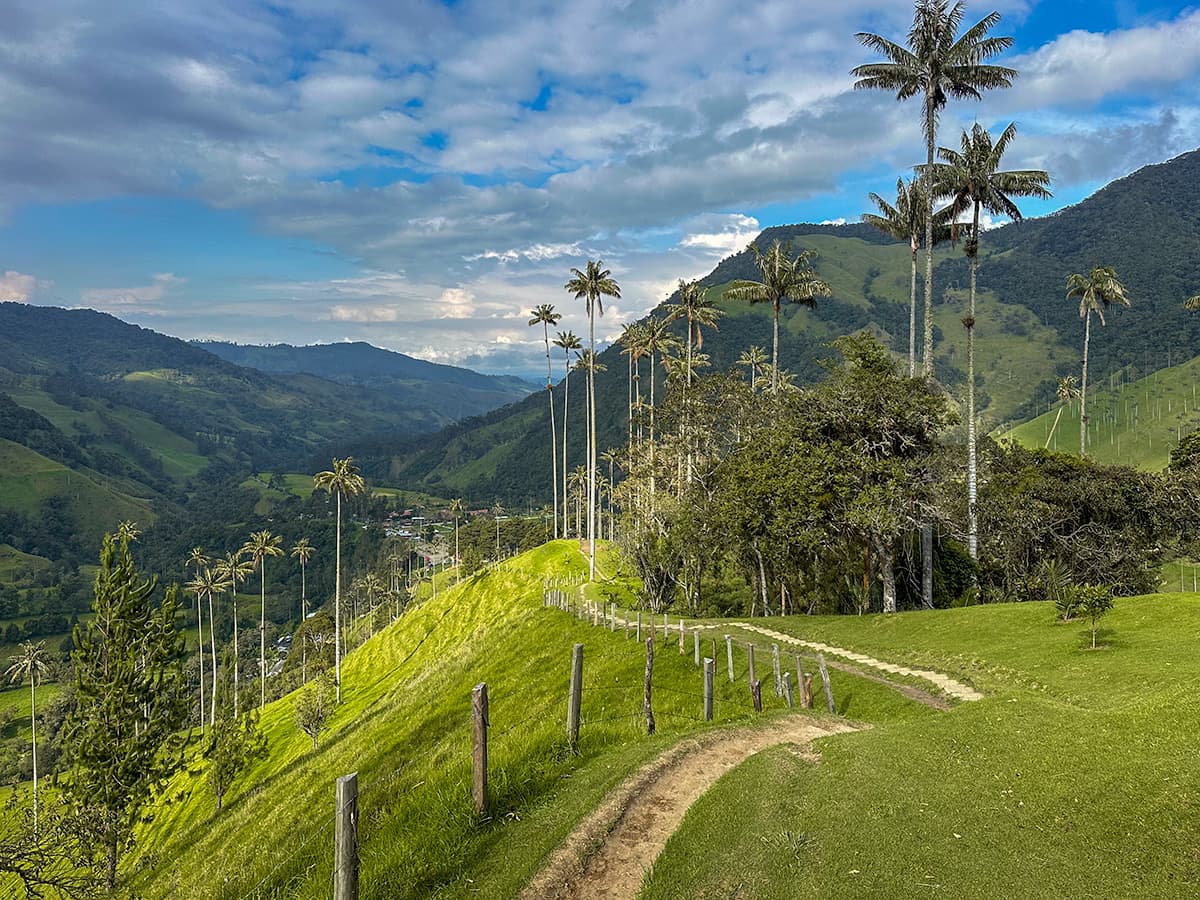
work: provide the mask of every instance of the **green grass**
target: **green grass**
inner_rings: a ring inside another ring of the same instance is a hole
[[[901,659],[958,674],[990,694],[984,701],[960,705],[950,714],[878,719],[871,730],[820,741],[821,762],[816,766],[780,750],[769,751],[726,776],[694,806],[656,864],[643,896],[825,898],[925,896],[1006,897],[1194,896],[1200,882],[1199,809],[1189,762],[1200,710],[1192,685],[1200,671],[1191,636],[1200,624],[1200,595],[1187,594],[1123,599],[1103,624],[1102,650],[1088,651],[1082,623],[1055,624],[1048,604],[1004,605],[886,617],[774,620],[773,627],[895,660]]]
[[[43,557],[26,553],[8,544],[0,544],[0,583],[13,583],[25,572],[34,572],[50,567],[51,562]]]
[[[0,691],[0,714],[11,708],[14,712],[14,717],[4,729],[0,731],[0,739],[19,738],[27,742],[31,739],[30,694],[28,683],[22,686],[10,688]],[[41,684],[34,690],[40,719],[47,703],[62,690],[58,684]],[[7,668],[8,656],[0,657],[3,662],[3,668]]]
[[[1088,406],[1089,428],[1089,457],[1106,464],[1120,464],[1151,471],[1161,470],[1168,464],[1170,452],[1181,438],[1200,426],[1200,356],[1184,363],[1160,370],[1138,380],[1128,380],[1128,373],[1120,373],[1095,383],[1096,393],[1089,392]],[[1042,448],[1051,437],[1051,448],[1077,455],[1079,448],[1079,405],[1077,401],[1064,408],[1056,429],[1052,429],[1059,405],[1055,404],[1044,413],[1012,429],[1001,429],[995,436],[1012,438],[1024,446]]]

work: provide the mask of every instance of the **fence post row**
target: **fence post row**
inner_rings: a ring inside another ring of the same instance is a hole
[[[358,814],[357,801],[358,794],[357,773],[352,773],[336,779],[335,797],[334,900],[357,900],[359,867],[357,833]]]
[[[578,753],[581,707],[581,700],[583,669],[583,643],[577,643],[573,646],[568,705],[568,743],[572,753]]]
[[[488,810],[487,746],[488,720],[488,699],[486,683],[480,683],[472,690],[473,750],[473,804],[476,815],[486,815]]]
[[[713,719],[713,697],[715,661],[711,658],[706,657],[703,662],[704,684],[704,704],[703,708],[704,712],[704,720],[711,722]]]

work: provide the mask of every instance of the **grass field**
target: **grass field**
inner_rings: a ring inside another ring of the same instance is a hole
[[[50,567],[51,562],[43,557],[26,553],[8,544],[0,544],[0,583],[11,583],[20,578],[24,573],[37,571]]]

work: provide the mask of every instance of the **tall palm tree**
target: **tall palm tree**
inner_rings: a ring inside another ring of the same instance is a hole
[[[628,400],[627,443],[633,444],[633,426],[635,399],[634,393],[635,373],[642,351],[644,327],[641,323],[625,323],[619,341],[623,347],[621,354],[628,356]]]
[[[36,644],[30,641],[19,644],[19,653],[10,658],[10,665],[6,672],[6,677],[13,683],[19,684],[26,680],[30,682],[31,698],[31,725],[33,788],[33,826],[35,836],[38,830],[39,802],[38,787],[36,715],[36,687],[39,682],[44,680],[49,671],[50,655],[46,649],[44,641]]]
[[[202,594],[193,591],[194,603],[198,632],[198,663],[200,692],[199,713],[199,719],[202,735],[204,727],[205,697],[204,687],[205,675],[202,618]],[[211,560],[205,553],[202,547],[196,546],[191,549],[185,563],[185,569],[194,568],[196,577],[200,575],[201,571],[210,564]],[[216,658],[215,652],[213,656],[214,678],[214,685],[215,681]],[[210,633],[213,625],[210,614]]]
[[[1060,401],[1060,405],[1043,449],[1049,449],[1064,408],[1080,395],[1074,375],[1069,375],[1059,379],[1056,391],[1056,397]]]
[[[563,537],[567,536],[568,529],[567,472],[567,454],[569,394],[569,376],[572,366],[570,355],[573,351],[579,351],[582,347],[580,340],[572,331],[559,332],[553,344],[564,351],[564,380],[563,433],[562,465],[563,501]]]
[[[307,620],[308,611],[307,606],[306,581],[306,565],[315,553],[315,548],[306,537],[301,537],[290,550],[290,556],[298,560],[301,566],[302,578],[302,607],[301,624]]]
[[[354,465],[351,457],[341,459],[333,458],[331,470],[321,472],[314,476],[314,484],[317,489],[325,489],[336,496],[335,596],[335,625],[334,629],[335,651],[335,679],[336,701],[340,703],[341,680],[340,675],[341,646],[340,639],[341,581],[340,574],[341,520],[342,496],[351,496],[365,492],[365,482]]]
[[[717,330],[717,322],[724,313],[707,295],[707,290],[697,281],[686,282],[681,279],[678,284],[677,301],[667,304],[668,313],[667,318],[668,323],[685,318],[687,325],[686,343],[687,375],[687,385],[691,385],[691,361],[693,354],[693,345],[697,351],[703,348],[702,326]]]
[[[620,287],[609,270],[603,268],[602,262],[589,260],[582,272],[576,268],[571,269],[571,277],[563,287],[577,299],[584,299],[589,319],[589,351],[595,360],[595,316],[603,314],[603,297],[620,298]],[[588,469],[589,475],[588,502],[589,581],[595,581],[596,474],[596,428],[595,383],[596,365],[591,365],[588,370],[588,411],[589,421]]]
[[[895,240],[909,242],[911,256],[910,271],[909,376],[914,377],[916,373],[916,310],[918,254],[923,241],[927,203],[924,197],[923,182],[916,179],[907,182],[902,178],[897,180],[896,192],[897,198],[894,206],[876,193],[870,193],[869,198],[879,210],[879,214],[866,213],[861,216],[862,221]],[[949,208],[934,213],[934,243],[945,240],[950,236],[948,224],[950,217]]]
[[[977,559],[977,470],[974,350],[978,262],[981,211],[1007,216],[1015,222],[1023,217],[1013,198],[1020,197],[1050,198],[1050,176],[1042,170],[1001,170],[1002,157],[1016,135],[1016,125],[1010,123],[994,143],[988,131],[976,122],[971,130],[962,132],[960,150],[939,147],[938,154],[942,162],[934,167],[932,180],[936,194],[950,197],[950,209],[956,219],[969,210],[972,216],[965,251],[970,264],[969,309],[963,323],[967,331],[967,379],[968,493],[967,522],[968,551],[972,559]]]
[[[449,509],[450,514],[454,517],[455,529],[454,535],[455,543],[455,564],[458,565],[460,561],[459,556],[459,521],[464,512],[464,504],[461,498],[452,499]]]
[[[757,377],[762,373],[763,367],[768,361],[765,351],[761,346],[753,345],[744,351],[738,359],[737,364],[747,367],[750,375],[752,393],[755,389]]]
[[[645,321],[645,352],[649,357],[650,366],[649,409],[649,446],[650,496],[652,512],[656,490],[656,481],[655,458],[656,453],[655,438],[656,419],[655,400],[655,384],[657,377],[655,366],[655,356],[665,356],[679,346],[678,338],[669,331],[669,322],[665,319],[652,316]]]
[[[229,585],[218,569],[206,567],[196,573],[192,581],[187,584],[187,588],[196,597],[201,610],[203,606],[203,601],[207,599],[210,621],[210,645],[212,660],[212,686],[209,717],[210,726],[215,725],[215,713],[218,677],[215,638],[215,621],[213,599],[214,595],[224,591]],[[203,734],[204,722],[203,632],[201,623],[198,619],[201,669],[200,712],[201,730]]]
[[[252,533],[243,548],[254,565],[260,572],[261,595],[260,616],[260,709],[265,708],[265,690],[266,678],[265,655],[265,561],[267,557],[285,555],[281,547],[282,537],[265,530]]]
[[[227,552],[225,557],[214,564],[214,571],[231,592],[233,628],[234,698],[234,714],[236,719],[240,714],[239,691],[240,682],[239,673],[239,649],[237,595],[238,585],[253,573],[253,564],[244,558],[244,549]]]
[[[779,351],[779,322],[782,303],[786,300],[814,308],[817,296],[831,296],[831,290],[828,284],[817,275],[810,262],[815,256],[815,251],[803,250],[791,258],[780,240],[776,239],[764,254],[753,241],[748,247],[762,275],[762,281],[738,280],[726,291],[726,298],[754,303],[769,302],[773,308],[772,392],[778,391]]]
[[[1099,318],[1101,327],[1105,326],[1104,310],[1114,305],[1129,307],[1130,302],[1114,268],[1110,266],[1096,266],[1087,275],[1075,273],[1068,276],[1066,298],[1079,298],[1079,314],[1085,321],[1085,331],[1082,362],[1082,374],[1080,390],[1080,456],[1086,457],[1087,420],[1086,411],[1086,401],[1089,345],[1090,341],[1090,322],[1093,311]]]
[[[563,316],[556,313],[553,304],[540,304],[531,311],[531,316],[527,323],[531,326],[543,324],[547,373],[546,387],[549,401],[552,442],[552,483],[555,511],[558,507],[557,437],[556,428],[550,348],[550,340],[548,334],[549,324],[557,325]],[[558,539],[558,523],[556,514],[553,528],[554,538]]]
[[[131,520],[123,520],[118,524],[117,531],[117,537],[119,541],[131,543],[137,542],[142,533],[135,522]]]
[[[965,9],[961,0],[951,6],[949,0],[916,0],[913,21],[904,47],[876,34],[861,32],[855,36],[862,45],[880,54],[885,61],[858,66],[851,71],[856,79],[854,89],[880,89],[895,93],[898,100],[903,101],[920,95],[924,102],[922,123],[927,153],[925,173],[933,169],[939,115],[950,97],[980,99],[984,90],[1009,87],[1018,74],[1015,70],[984,62],[1008,49],[1013,43],[1012,37],[995,37],[988,34],[1001,18],[997,12],[992,12],[957,37]],[[934,221],[933,192],[926,190],[923,197],[925,204],[925,311],[923,341],[923,374],[934,375],[932,326]]]

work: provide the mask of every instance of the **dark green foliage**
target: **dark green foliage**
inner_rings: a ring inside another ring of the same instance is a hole
[[[17,808],[15,792],[0,814],[0,879],[11,881],[7,876],[14,876],[21,884],[28,898],[53,897],[68,900],[81,900],[100,896],[100,883],[90,866],[88,839],[89,818],[78,814],[62,802],[54,804],[42,814],[36,831],[28,812]]]
[[[1179,471],[1194,470],[1200,463],[1200,431],[1195,431],[1184,436],[1180,441],[1170,452],[1170,458],[1169,467],[1173,470]]]
[[[158,601],[157,578],[144,579],[136,569],[127,541],[118,542],[109,534],[104,541],[94,588],[93,619],[76,628],[74,664],[76,705],[65,721],[63,741],[71,769],[65,791],[75,812],[90,823],[88,837],[93,853],[101,862],[109,888],[115,884],[120,853],[133,841],[133,829],[157,789],[180,767],[186,735],[179,733],[190,711],[182,673],[183,641],[175,622],[179,611],[175,587],[167,589]]]

